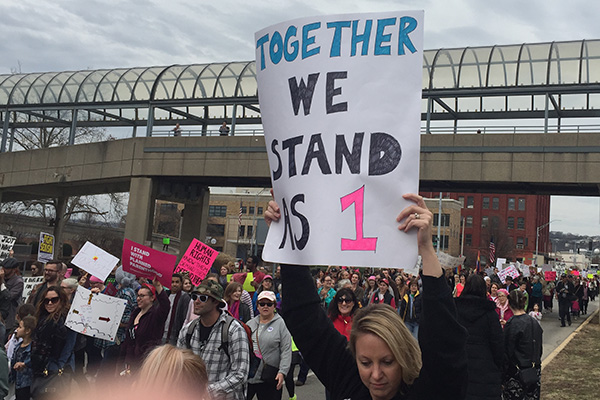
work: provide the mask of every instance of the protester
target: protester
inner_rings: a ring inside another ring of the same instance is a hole
[[[373,275],[371,275],[367,280],[367,286],[362,303],[366,305],[369,304],[370,300],[373,295],[373,294],[377,289],[377,278]]]
[[[514,315],[507,323],[504,330],[504,344],[506,363],[503,382],[503,400],[536,400],[540,398],[542,342],[543,331],[540,325],[535,320],[525,313],[525,297],[521,291],[516,290],[509,293],[509,303]]]
[[[0,270],[0,280],[2,280],[8,291],[9,296],[8,299],[8,315],[5,317],[4,322],[6,328],[6,332],[12,332],[16,325],[15,317],[18,306],[21,304],[24,285],[23,279],[18,273],[18,261],[14,258],[9,258],[2,260],[2,267]],[[4,334],[0,339],[5,340]]]
[[[421,317],[422,303],[420,294],[418,288],[418,281],[414,279],[410,282],[409,289],[409,293],[404,294],[399,307],[399,314],[407,327],[415,339],[418,339],[419,322]]]
[[[555,286],[555,282],[553,281],[549,281],[543,280],[542,283],[543,288],[542,289],[544,306],[544,310],[546,310],[552,312],[553,306],[553,298]]]
[[[528,305],[529,305],[528,311],[533,310],[533,305],[537,304],[540,310],[542,306],[543,290],[543,286],[538,275],[534,275],[531,287],[531,294]]]
[[[533,305],[533,307],[532,311],[529,312],[529,316],[530,316],[536,320],[537,322],[541,324],[542,316],[542,312],[541,312],[538,304],[537,303]]]
[[[74,359],[73,350],[77,334],[64,325],[70,304],[67,295],[60,286],[50,286],[44,292],[40,293],[40,301],[37,308],[37,324],[33,334],[33,339],[31,353],[31,365],[33,376],[31,388],[31,394],[34,399],[43,397],[46,393],[55,389],[54,385],[60,384],[57,379],[50,380],[46,377],[66,371],[73,371],[74,365]],[[63,380],[60,385],[67,385]]]
[[[187,293],[190,294],[193,288],[193,285],[191,280],[189,276],[185,275],[184,276],[182,290]]]
[[[224,295],[224,299],[227,304],[227,308],[234,318],[238,319],[246,324],[251,318],[250,309],[246,304],[241,301],[242,291],[242,285],[234,281],[229,284],[225,290]]]
[[[256,394],[260,400],[281,400],[283,383],[290,367],[292,354],[291,347],[291,337],[282,317],[275,313],[276,296],[274,292],[264,289],[258,296],[258,305],[259,315],[248,322],[248,326],[252,332],[253,347],[256,355],[261,361],[255,375],[248,380],[248,390],[247,399],[252,400]]]
[[[280,302],[280,297],[279,293],[276,293],[273,284],[273,279],[271,275],[265,275],[261,282],[252,299],[254,314],[258,316],[258,309],[257,307],[258,297],[261,292],[265,290],[272,291],[276,294],[277,300],[275,301]]]
[[[16,400],[29,400],[31,396],[30,388],[33,378],[33,374],[31,366],[31,348],[32,336],[37,324],[36,318],[32,316],[25,316],[19,323],[16,333],[16,337],[22,341],[16,349],[11,358],[11,366],[9,382],[15,384],[15,392]]]
[[[574,298],[574,287],[572,282],[568,280],[567,274],[563,274],[561,278],[561,282],[556,285],[555,291],[559,306],[559,315],[561,322],[561,327],[565,327],[565,318],[569,326],[571,325],[571,318],[570,311],[571,303]]]
[[[455,298],[459,323],[467,329],[468,333],[466,349],[468,358],[468,372],[467,400],[501,400],[501,390],[503,359],[504,355],[502,329],[495,311],[497,305],[492,301],[488,300],[487,295],[486,284],[480,275],[473,274],[468,277],[460,297]]]
[[[354,314],[359,307],[358,301],[352,289],[348,288],[341,288],[335,295],[329,306],[328,313],[329,318],[332,320],[334,326],[339,333],[345,336],[348,341],[350,340],[350,334],[352,327],[352,322]]]
[[[421,350],[393,308],[386,305],[372,305],[358,311],[354,318],[349,347],[347,341],[333,326],[319,309],[320,299],[315,292],[309,269],[302,266],[289,265],[282,267],[282,283],[284,290],[283,313],[286,323],[308,364],[335,399],[351,398],[356,399],[459,399],[464,397],[467,374],[467,360],[465,350],[466,331],[457,323],[455,306],[431,241],[433,215],[427,208],[421,196],[408,194],[403,197],[416,203],[404,209],[397,218],[401,223],[398,229],[404,232],[416,230],[418,234],[418,244],[423,263],[423,317],[420,330]],[[281,214],[278,205],[272,200],[265,215],[267,223],[280,220]]]
[[[177,347],[190,349],[204,360],[208,373],[208,391],[212,398],[222,400],[245,400],[250,358],[250,349],[246,332],[240,323],[235,322],[235,319],[222,310],[227,305],[223,300],[223,289],[221,285],[214,281],[206,279],[192,292],[193,306],[193,311],[198,317],[182,327],[178,338]],[[226,335],[222,334],[225,328]]]
[[[170,303],[167,295],[157,277],[155,277],[151,284],[143,284],[137,292],[137,307],[132,313],[127,327],[125,339],[120,350],[119,365],[123,365],[124,371],[130,373],[136,370],[142,362],[145,355],[155,347],[161,345],[164,327],[170,307]]]
[[[378,282],[378,287],[375,291],[371,296],[369,303],[372,304],[386,304],[390,305],[394,310],[396,308],[396,304],[393,293],[389,290],[390,284],[388,278],[381,278]]]
[[[33,304],[37,308],[42,299],[42,295],[49,287],[54,286],[58,286],[60,283],[59,274],[62,269],[62,262],[55,260],[53,260],[46,263],[44,267],[44,281],[35,287],[32,291],[27,301],[29,303]]]
[[[491,301],[496,302],[498,290],[499,290],[499,284],[495,282],[492,282],[490,286],[490,291],[489,298]]]
[[[497,295],[496,306],[496,312],[498,316],[500,323],[503,329],[507,322],[513,315],[513,313],[509,306],[508,299],[508,293],[506,289],[498,289]]]

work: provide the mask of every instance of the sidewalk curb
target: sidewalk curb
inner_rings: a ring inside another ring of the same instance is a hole
[[[567,337],[551,354],[546,357],[542,363],[541,369],[543,370],[567,345],[576,335],[581,330],[600,312],[600,308],[595,311],[595,312],[588,316],[588,318]]]

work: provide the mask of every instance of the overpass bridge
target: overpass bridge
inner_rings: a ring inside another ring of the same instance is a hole
[[[150,237],[155,199],[163,199],[186,203],[182,226],[182,248],[194,237],[203,237],[206,228],[208,186],[270,187],[270,176],[264,136],[191,137],[157,137],[135,138],[0,154],[0,202],[41,198],[121,192],[130,192],[125,237],[142,242]],[[421,134],[420,186],[424,191],[449,191],[527,193],[559,195],[600,195],[600,133],[580,133],[512,134]]]

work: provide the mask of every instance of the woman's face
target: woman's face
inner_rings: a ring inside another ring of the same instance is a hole
[[[186,292],[190,292],[192,288],[192,284],[191,280],[186,278],[183,283],[183,290]]]
[[[231,299],[234,301],[239,301],[241,297],[242,291],[242,289],[241,288],[237,288],[231,295]]]
[[[341,274],[339,275],[341,275],[341,279],[349,279],[350,277],[349,272],[345,270],[342,270]]]
[[[355,273],[351,275],[351,280],[352,284],[357,284],[359,281],[359,275]]]
[[[381,281],[382,282],[379,282],[378,286],[381,293],[386,293],[388,290],[388,286],[385,282]]]
[[[139,308],[144,309],[151,306],[153,302],[153,299],[152,294],[150,290],[146,288],[141,288],[138,290],[137,297],[137,304]]]
[[[338,310],[342,316],[349,316],[355,303],[352,299],[352,297],[346,294],[341,296],[337,298]]]
[[[465,276],[463,275],[461,275],[460,278],[460,283],[464,285],[466,280]]]
[[[371,279],[369,280],[368,281],[369,286],[372,290],[376,285],[376,284],[375,280]]]
[[[507,300],[507,297],[505,293],[499,292],[498,291],[497,296],[498,300],[501,305],[502,305],[506,304]]]
[[[356,341],[356,360],[360,376],[363,383],[369,390],[373,399],[391,399],[398,391],[402,381],[402,369],[396,360],[387,344],[381,339],[373,334],[367,333],[359,336]]]
[[[257,307],[259,312],[262,317],[270,318],[274,316],[275,307],[275,303],[268,299],[264,298],[257,302]]]
[[[60,298],[58,293],[54,291],[48,291],[43,301],[44,301],[44,305],[45,309],[48,313],[54,313],[60,306]]]
[[[264,290],[271,290],[272,286],[272,280],[269,278],[262,280],[262,285]]]
[[[226,276],[228,272],[228,270],[226,266],[222,266],[220,269],[220,272],[221,276]]]
[[[400,287],[402,286],[402,278],[399,274],[397,277],[396,275],[395,281],[397,286]]]
[[[498,288],[496,284],[492,284],[491,287],[491,296],[492,296],[496,297],[497,295]]]

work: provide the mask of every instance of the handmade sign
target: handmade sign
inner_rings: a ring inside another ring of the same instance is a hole
[[[50,234],[41,232],[40,235],[38,252],[38,256],[37,260],[41,262],[45,263],[54,259],[54,236]]]
[[[121,320],[128,300],[126,300],[101,294],[93,294],[91,291],[80,286],[73,294],[73,301],[65,322],[65,326],[76,332],[103,340],[114,341]]]
[[[557,275],[556,271],[544,271],[544,279],[547,281],[555,281],[557,276]]]
[[[43,276],[38,276],[40,277],[23,277],[24,287],[22,295],[22,299],[23,303],[27,300],[34,288],[41,283],[45,281]]]
[[[448,269],[452,269],[456,268],[461,265],[463,265],[466,257],[465,256],[459,257],[454,257],[445,253],[440,251],[438,255],[438,259],[442,267],[443,268]]]
[[[505,283],[505,280],[507,276],[511,276],[513,279],[518,278],[520,274],[516,267],[513,265],[509,265],[509,266],[503,269],[498,272],[498,276],[502,283]]]
[[[94,276],[104,281],[109,276],[113,269],[118,264],[119,259],[111,254],[96,246],[90,242],[86,242],[73,259],[72,263]]]
[[[396,217],[403,208],[414,203],[404,200],[402,194],[418,193],[423,45],[423,11],[325,16],[293,20],[261,30],[255,34],[256,64],[261,113],[275,199],[282,210],[281,221],[270,226],[263,254],[266,261],[310,265],[341,265],[374,267],[413,268],[417,261],[416,232],[404,233],[397,229]]]
[[[172,275],[177,259],[175,255],[165,253],[137,243],[125,238],[124,243],[122,257],[122,263],[124,271],[129,272],[139,277],[147,278],[151,280],[157,276],[161,284],[166,287],[170,288]]]
[[[0,235],[0,262],[9,257],[10,251],[11,250],[12,250],[14,245],[16,241],[16,237],[9,236],[5,235]]]
[[[504,264],[506,264],[507,259],[505,258],[497,258],[496,261],[496,267],[498,270],[502,270],[504,268]]]
[[[196,286],[200,284],[210,269],[218,254],[218,252],[200,241],[194,238],[192,242],[181,259],[177,267],[175,272],[179,272],[183,271],[187,272],[193,285]]]

